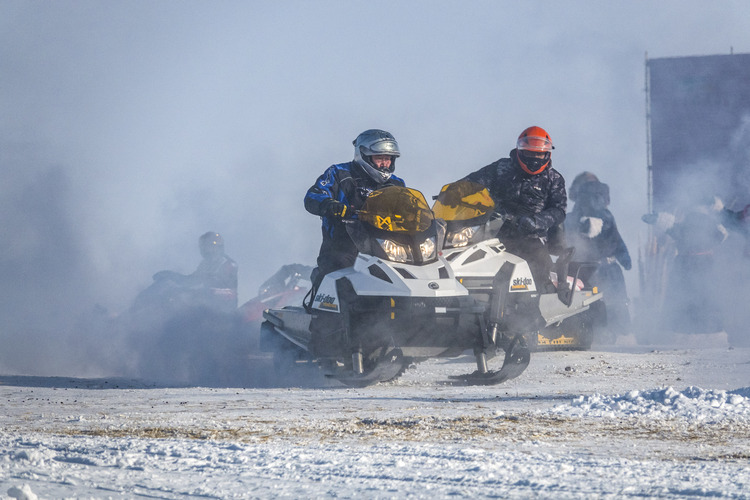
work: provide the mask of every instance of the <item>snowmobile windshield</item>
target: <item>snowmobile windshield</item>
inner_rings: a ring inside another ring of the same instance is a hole
[[[413,189],[396,186],[391,186],[372,192],[365,202],[362,208],[358,213],[359,220],[376,228],[384,231],[414,234],[426,231],[433,224],[434,216],[422,193]]]
[[[480,184],[469,181],[459,181],[443,186],[433,207],[434,217],[450,221],[466,221],[479,218],[492,213],[495,209],[495,204],[486,188]]]

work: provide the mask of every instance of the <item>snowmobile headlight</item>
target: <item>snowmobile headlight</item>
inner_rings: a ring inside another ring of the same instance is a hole
[[[457,232],[451,232],[447,234],[445,246],[449,248],[454,247],[460,247],[467,246],[477,231],[479,230],[480,226],[474,226],[470,227],[467,227]]]
[[[436,242],[435,237],[429,237],[420,244],[419,246],[423,261],[428,261],[434,258],[436,253]]]
[[[413,258],[410,247],[399,244],[391,240],[383,239],[377,239],[378,242],[389,260],[396,262],[406,263],[407,262],[413,261]]]

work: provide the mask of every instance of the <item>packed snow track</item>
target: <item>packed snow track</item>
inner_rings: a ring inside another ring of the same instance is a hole
[[[424,362],[394,382],[356,390],[310,376],[284,387],[169,387],[124,379],[82,379],[0,376],[0,394],[4,403],[0,436],[0,494],[17,498],[270,498],[358,497],[393,498],[481,497],[486,498],[750,498],[750,349],[611,348],[603,350],[535,353],[525,374],[500,386],[454,387],[448,377],[466,372],[474,356]],[[265,360],[256,359],[255,369],[262,372]]]

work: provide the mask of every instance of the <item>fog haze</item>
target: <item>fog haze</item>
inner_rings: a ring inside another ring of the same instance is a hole
[[[190,273],[199,261],[197,238],[209,229],[225,236],[227,253],[239,263],[240,303],[254,296],[259,285],[281,265],[292,262],[313,264],[320,242],[320,222],[301,206],[305,191],[327,166],[352,159],[352,139],[364,129],[382,128],[394,133],[402,150],[396,173],[429,198],[445,184],[508,154],[521,130],[533,124],[546,128],[556,146],[552,163],[570,183],[577,173],[589,169],[610,185],[613,211],[634,261],[647,232],[639,217],[647,210],[646,139],[644,64],[646,58],[750,52],[749,7],[744,1],[617,1],[613,2],[393,1],[118,2],[88,1],[53,2],[2,0],[0,4],[0,158],[4,178],[0,191],[0,288],[4,302],[0,306],[0,367],[39,367],[60,340],[55,335],[97,305],[113,313],[123,310],[160,268]],[[638,295],[635,269],[626,273],[631,295]]]

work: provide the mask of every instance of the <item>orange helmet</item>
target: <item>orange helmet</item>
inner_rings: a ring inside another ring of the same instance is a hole
[[[551,156],[551,151],[554,147],[548,133],[540,127],[536,126],[532,126],[524,130],[520,135],[517,142],[517,155],[518,161],[524,171],[531,175],[535,175],[540,173],[549,165]]]

